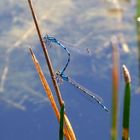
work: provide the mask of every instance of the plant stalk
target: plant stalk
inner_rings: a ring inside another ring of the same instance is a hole
[[[48,65],[49,70],[51,77],[54,87],[58,100],[60,107],[61,107],[63,102],[60,92],[58,85],[56,80],[54,71],[52,65],[50,58],[48,53],[47,48],[45,44],[42,39],[41,32],[39,28],[38,22],[34,11],[33,5],[31,0],[28,0],[29,6],[31,10],[32,15],[35,25],[38,35],[41,45],[43,50],[47,65]]]
[[[123,117],[123,125],[122,136],[122,140],[130,140],[129,131],[130,115],[130,110],[131,94],[131,80],[129,72],[125,65],[123,65],[123,71],[125,83],[125,87],[124,98],[124,102]]]

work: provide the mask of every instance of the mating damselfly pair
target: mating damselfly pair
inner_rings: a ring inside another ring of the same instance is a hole
[[[43,38],[43,39],[46,44],[46,46],[53,46],[51,45],[55,44],[65,50],[68,56],[67,61],[65,65],[62,69],[62,70],[56,72],[56,78],[59,80],[63,80],[68,82],[74,86],[75,87],[79,89],[83,93],[88,96],[95,100],[104,110],[108,112],[108,108],[104,105],[100,97],[98,96],[94,93],[82,86],[77,82],[70,77],[64,74],[64,73],[66,70],[70,62],[71,55],[68,49],[59,41],[55,38],[51,36],[47,35]]]

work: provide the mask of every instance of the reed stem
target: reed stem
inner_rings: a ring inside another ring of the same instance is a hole
[[[43,50],[47,65],[48,65],[49,70],[51,77],[54,87],[58,100],[60,107],[61,107],[63,102],[60,92],[59,87],[56,80],[54,71],[52,65],[50,58],[48,53],[47,48],[45,44],[42,39],[41,32],[39,28],[38,22],[34,11],[33,5],[31,0],[28,0],[29,6],[31,10],[32,15],[35,25],[38,35],[41,45],[41,46]]]
[[[124,102],[123,117],[123,125],[122,136],[122,140],[130,140],[129,131],[130,115],[130,110],[131,94],[131,80],[129,72],[125,65],[123,65],[123,71],[125,83],[125,87],[124,98]]]
[[[55,113],[57,119],[60,123],[60,115],[58,110],[57,105],[54,99],[53,95],[46,79],[43,73],[39,63],[37,59],[36,58],[36,57],[31,49],[30,50],[30,51],[32,58],[33,61],[36,69],[40,78],[42,84],[45,90],[46,94],[47,95],[53,109]],[[76,138],[74,132],[70,123],[65,113],[64,114],[65,125],[64,128],[64,133],[66,140],[76,140]]]
[[[115,37],[113,37],[111,41],[112,43],[113,52],[112,53],[113,64],[112,73],[112,122],[111,135],[111,139],[113,140],[117,140],[118,134],[117,126],[118,124],[117,125],[118,119],[118,97],[119,81],[119,66],[118,68],[119,62],[119,58],[117,42],[117,38]]]
[[[64,120],[64,112],[65,106],[64,108],[64,103],[63,103],[61,108],[60,111],[60,122],[59,135],[59,140],[63,140],[63,134]]]

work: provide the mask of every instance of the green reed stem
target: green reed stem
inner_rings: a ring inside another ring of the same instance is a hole
[[[123,69],[125,84],[124,103],[123,118],[123,125],[122,136],[122,140],[130,140],[129,131],[130,115],[130,109],[131,93],[131,80],[129,72],[125,65],[123,65]]]
[[[136,12],[136,16],[137,18],[140,17],[140,0],[137,0],[137,5]]]
[[[63,103],[60,110],[60,122],[59,135],[59,140],[63,140],[63,135],[64,137],[63,133],[64,121],[64,112],[65,106],[64,108],[64,103]]]
[[[136,26],[137,40],[138,54],[138,62],[139,62],[138,66],[139,78],[139,84],[140,82],[140,0],[137,0],[137,4],[136,13]]]

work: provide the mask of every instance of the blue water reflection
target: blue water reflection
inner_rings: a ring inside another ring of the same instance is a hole
[[[69,0],[54,1],[34,0],[34,2],[43,35],[48,33],[56,37],[66,45],[71,53],[72,58],[67,70],[66,73],[78,82],[103,98],[105,104],[111,111],[107,113],[96,103],[81,94],[79,90],[76,89],[66,82],[63,83],[60,87],[66,106],[66,110],[76,134],[78,140],[93,139],[99,140],[103,139],[106,140],[110,139],[112,86],[112,49],[110,41],[114,35],[117,38],[120,55],[120,73],[119,112],[119,139],[121,139],[121,132],[124,83],[121,70],[121,65],[125,63],[131,73],[132,79],[131,123],[130,126],[132,139],[138,140],[140,136],[139,135],[140,125],[138,125],[140,121],[140,112],[138,109],[140,97],[139,74],[139,64],[138,59],[139,52],[137,46],[139,43],[137,41],[138,35],[135,19],[135,7],[132,2],[110,1],[95,1],[89,0],[88,2],[79,0],[75,1]],[[36,140],[45,139],[58,139],[59,126],[57,121],[46,96],[32,62],[28,49],[28,47],[32,47],[40,63],[50,85],[52,86],[49,74],[39,42],[32,20],[32,19],[28,5],[26,1],[22,2],[7,0],[0,2],[0,17],[1,21],[0,34],[0,110],[0,133],[0,139],[5,140],[25,140],[32,139]],[[49,53],[55,70],[58,70],[62,68],[66,61],[67,56],[63,50],[57,47],[49,48]],[[116,7],[121,9],[116,11]],[[6,12],[8,8],[10,12]]]

